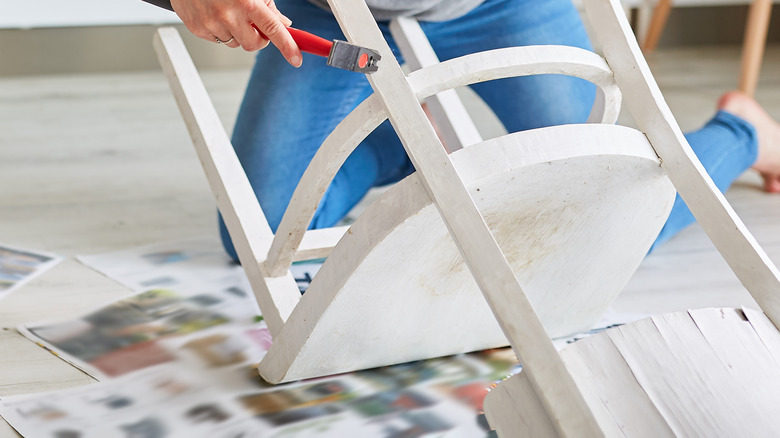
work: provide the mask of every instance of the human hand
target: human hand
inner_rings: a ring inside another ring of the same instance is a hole
[[[221,43],[233,48],[240,47],[247,51],[255,51],[265,48],[271,42],[277,47],[290,64],[296,67],[301,65],[302,60],[300,49],[285,28],[293,23],[277,9],[273,0],[171,0],[171,5],[190,32],[203,39],[214,42]]]

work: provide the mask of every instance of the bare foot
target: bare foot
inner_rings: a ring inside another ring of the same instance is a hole
[[[758,157],[752,168],[759,172],[764,180],[764,187],[767,192],[780,193],[780,125],[751,97],[736,90],[723,95],[718,102],[718,109],[731,113],[745,120],[754,126],[757,132],[759,148]]]

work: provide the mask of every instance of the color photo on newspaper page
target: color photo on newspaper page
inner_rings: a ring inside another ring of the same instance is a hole
[[[21,333],[40,345],[54,352],[62,358],[100,380],[121,375],[147,367],[173,361],[173,355],[162,346],[161,341],[228,324],[250,324],[262,319],[256,311],[246,293],[239,294],[233,289],[229,288],[215,292],[191,293],[187,294],[163,289],[151,290],[119,300],[78,318],[61,322],[29,324],[18,328]]]
[[[221,327],[195,334],[186,339],[163,343],[177,360],[146,368],[108,381],[64,391],[1,398],[0,413],[22,435],[30,437],[97,437],[104,438],[133,436],[154,437],[389,437],[487,437],[490,433],[481,411],[484,397],[495,382],[519,370],[511,350],[503,349],[430,360],[274,386],[264,383],[254,369],[243,360],[262,347],[252,330]]]
[[[23,285],[61,261],[61,257],[50,254],[19,249],[3,245],[0,245],[0,298],[6,296]]]

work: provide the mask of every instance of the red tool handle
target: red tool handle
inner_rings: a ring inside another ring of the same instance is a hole
[[[291,27],[287,27],[287,29],[301,51],[328,58],[333,42],[320,37],[305,31]],[[267,39],[267,37],[253,24],[252,24],[262,37]]]
[[[297,44],[301,51],[328,58],[333,42],[305,31],[290,27],[286,28]]]

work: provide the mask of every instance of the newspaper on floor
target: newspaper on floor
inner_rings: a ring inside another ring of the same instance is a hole
[[[204,330],[237,325],[249,326],[262,319],[251,298],[245,290],[237,288],[219,288],[212,292],[181,292],[164,289],[155,289],[130,296],[104,306],[75,319],[63,321],[28,324],[18,327],[19,332],[64,360],[79,368],[99,380],[115,377],[155,365],[174,362],[177,358],[162,346],[164,342]]]
[[[242,267],[229,258],[216,238],[198,237],[179,241],[165,242],[111,253],[77,257],[80,261],[133,290],[140,292],[95,310],[79,318],[65,321],[43,322],[23,325],[17,328],[23,335],[99,380],[119,376],[151,366],[171,362],[174,358],[160,347],[160,341],[227,324],[246,325],[263,319]],[[321,260],[303,263],[297,263],[291,268],[303,293],[321,265]]]
[[[251,291],[247,277],[243,269],[227,255],[221,244],[216,238],[206,236],[153,244],[104,254],[77,256],[79,261],[136,292],[159,288],[173,289],[179,291],[191,291],[214,290],[220,287],[234,287],[246,291]],[[293,263],[291,270],[302,292],[306,289],[321,265],[321,259],[308,262]]]
[[[29,437],[98,437],[103,438],[132,436],[159,437],[339,437],[351,436],[394,437],[432,436],[443,437],[478,437],[488,435],[488,427],[481,413],[483,399],[492,384],[519,369],[511,349],[505,349],[416,362],[330,377],[274,386],[263,382],[253,365],[270,347],[270,336],[262,322],[249,326],[230,324],[158,340],[158,348],[171,359],[104,382],[58,392],[0,398],[0,413],[21,435]]]
[[[1,299],[42,273],[51,268],[62,260],[62,257],[47,253],[25,250],[4,245],[0,245],[0,299]]]
[[[424,436],[451,437],[487,436],[488,427],[481,412],[483,399],[491,385],[521,369],[510,348],[431,360],[276,386],[264,384],[254,368],[271,346],[271,336],[260,315],[242,269],[230,260],[215,240],[199,238],[80,258],[83,262],[132,289],[145,290],[68,321],[30,324],[19,328],[25,336],[104,382],[64,391],[0,398],[0,414],[23,435],[39,437],[143,437],[356,436],[399,437]],[[299,286],[303,293],[320,264],[294,265]],[[605,315],[604,325],[623,321],[625,315]]]

